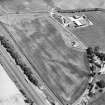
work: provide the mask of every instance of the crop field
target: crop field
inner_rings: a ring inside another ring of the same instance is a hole
[[[66,32],[64,32],[64,27],[60,28],[62,26],[59,24],[50,17],[50,20],[49,17],[49,10],[56,7],[66,10],[67,9],[93,8],[99,8],[97,7],[105,8],[105,0],[75,0],[77,1],[71,0],[0,0],[0,26],[1,28],[3,25],[4,30],[2,30],[2,28],[0,33],[5,34],[3,31],[5,30],[10,36],[13,40],[16,45],[16,49],[18,47],[19,53],[20,51],[23,55],[25,59],[23,60],[24,59],[19,60],[17,56],[12,49],[13,47],[9,48],[8,43],[5,45],[6,39],[2,40],[2,46],[7,47],[7,51],[7,52],[11,52],[10,54],[14,60],[16,62],[17,66],[22,65],[21,68],[26,76],[27,73],[29,81],[30,79],[32,83],[37,86],[39,82],[35,79],[35,75],[33,76],[34,71],[36,71],[40,77],[47,86],[49,90],[53,93],[55,97],[59,100],[62,104],[69,105],[73,104],[82,94],[85,90],[88,84],[89,74],[89,63],[86,56],[86,52],[79,51],[77,48],[74,49],[70,47],[71,42],[69,44],[64,41],[68,38],[68,42],[69,41],[74,41],[72,36],[71,35],[71,40],[69,40],[69,35],[73,34],[78,37],[82,43],[83,41],[85,47],[90,46],[95,46],[99,45],[102,50],[105,50],[105,13],[103,12],[90,12],[70,14],[69,13],[63,14],[66,16],[81,15],[85,14],[88,18],[93,24],[94,25],[79,28],[72,30],[68,30],[67,34]],[[96,99],[92,102],[88,104],[90,105],[104,105],[105,103],[105,93],[101,94],[99,98],[100,99]],[[30,69],[26,69],[25,65],[26,63],[28,64],[29,63],[32,70]],[[38,98],[32,89],[30,87],[30,89],[32,93],[32,97],[36,97]],[[64,36],[68,34],[68,36],[65,40],[61,37]],[[13,13],[12,15],[10,14],[4,14],[7,13]],[[17,78],[22,77],[20,74]],[[19,13],[23,13],[20,17]],[[73,31],[71,32],[69,34],[69,31]],[[28,94],[29,91],[26,90]],[[1,39],[3,39],[2,36]],[[79,47],[80,48],[83,46]]]
[[[105,27],[105,21],[104,16],[105,18],[105,13],[103,12],[95,12],[97,13],[91,12],[87,12],[89,13],[85,13],[85,14],[88,18],[93,24],[92,26],[89,26],[82,28],[75,29],[73,33],[81,39],[81,42],[82,40],[84,44],[88,46],[92,46],[97,45],[95,46],[99,45],[103,51],[104,49],[105,51],[105,29],[104,31]]]
[[[84,63],[86,63],[86,57],[84,53],[73,49],[66,46],[64,41],[61,36],[61,34],[59,31],[59,29],[56,29],[52,23],[50,23],[46,17],[39,17],[32,20],[28,21],[24,19],[19,22],[16,24],[12,25],[12,27],[10,27],[14,29],[14,35],[11,36],[15,39],[19,47],[23,52],[27,58],[36,69],[37,72],[43,80],[51,90],[59,99],[63,103],[72,103],[82,94],[88,83],[88,74],[89,70],[88,69],[88,65]],[[30,32],[29,27],[30,27],[33,26],[33,31]]]

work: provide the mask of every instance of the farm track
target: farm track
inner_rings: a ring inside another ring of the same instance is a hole
[[[44,82],[46,86],[47,85],[48,86],[44,80],[41,80],[41,76],[40,75],[37,71],[37,69],[40,69],[38,68],[34,65],[33,64],[30,58],[29,59],[23,50],[22,50],[13,36],[8,30],[2,22],[1,24],[2,26],[8,34],[8,37],[10,37],[16,45],[17,46],[19,50],[23,55],[32,67],[34,69],[33,73],[37,74],[35,73],[37,73],[40,78],[40,80]],[[46,91],[50,92],[51,96],[61,104],[59,105],[64,105],[61,101],[56,95],[53,91],[53,90],[48,87],[49,88],[45,87],[49,90]],[[60,100],[60,101],[59,102],[59,100]]]
[[[35,67],[35,65],[32,64],[31,60],[27,57],[27,55],[22,51],[22,49],[19,47],[18,43],[16,41],[10,32],[9,32],[8,29],[6,29],[6,27],[1,23],[3,27],[6,30],[7,33],[9,33],[9,35],[18,47],[19,49],[22,53],[25,56],[29,63],[32,65],[33,68],[36,70],[38,68]],[[56,95],[52,89],[48,89],[50,92],[53,93],[57,98],[58,99],[58,101],[60,104],[63,105],[63,103],[61,99],[59,99],[59,97],[57,96]],[[68,33],[71,34],[69,30]],[[40,76],[40,75],[38,74]],[[46,83],[46,82],[44,81]],[[63,27],[62,27],[63,28]],[[48,86],[48,85],[47,85]],[[51,91],[50,90],[51,90]],[[59,101],[60,100],[60,101]]]
[[[32,99],[32,100],[35,104],[33,105],[44,105],[42,101],[41,101],[39,97],[38,99],[38,97],[34,90],[32,86],[27,83],[25,79],[23,74],[20,72],[16,66],[13,65],[15,65],[12,61],[11,59],[10,61],[10,58],[6,53],[0,45],[0,53],[2,57],[1,63],[2,61],[4,68],[7,68],[5,69],[8,74],[8,71],[10,75],[11,73],[11,75],[16,81],[19,86],[24,90],[25,90],[25,92],[30,99]]]
[[[34,71],[32,67],[30,67],[31,66],[25,57],[24,58],[26,61],[25,61],[31,69],[33,73],[36,77],[41,85],[43,85],[43,83],[40,77],[39,77],[39,75],[35,72],[35,70]],[[10,40],[11,41],[12,39],[6,33],[5,34],[1,32],[4,36],[6,36],[8,40]],[[39,95],[37,99],[40,99]],[[15,45],[16,49],[18,49]],[[30,93],[27,93],[27,95]],[[10,38],[8,39],[8,37]],[[14,44],[13,42],[12,44]],[[14,70],[16,69],[14,68]],[[2,30],[5,31],[5,30]],[[40,104],[37,104],[40,105]],[[2,29],[2,28],[0,27]],[[23,56],[23,55],[22,55]],[[30,66],[29,66],[30,65]],[[8,73],[9,74],[9,73]],[[21,76],[22,77],[22,76]],[[19,77],[18,77],[19,78]],[[34,92],[33,92],[34,93]],[[35,95],[35,94],[34,94]],[[41,105],[42,105],[42,104]]]
[[[63,27],[63,26],[50,16],[49,19],[53,24],[57,24],[54,26],[56,27],[59,29],[60,29],[61,32],[65,33],[66,32],[65,36],[69,37],[69,38],[71,42],[74,41],[79,42],[79,46],[81,47],[79,47],[75,50],[79,50],[80,52],[81,48],[83,52],[85,48],[86,50],[86,47],[81,41],[78,37],[76,37],[74,33],[71,31]],[[64,29],[65,32],[63,32]],[[56,26],[56,25],[57,25],[58,26]],[[71,45],[71,47],[72,47],[72,46]]]

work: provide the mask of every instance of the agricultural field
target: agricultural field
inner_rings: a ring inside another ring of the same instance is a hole
[[[105,13],[103,12],[89,12],[91,13],[87,12],[89,13],[82,13],[85,14],[88,18],[93,24],[93,25],[81,28],[75,29],[73,32],[76,36],[80,38],[87,46],[94,46],[99,45],[103,51],[104,49],[105,51],[105,30],[104,32],[105,26],[105,18],[104,20]]]
[[[105,13],[103,12],[84,12],[76,14],[75,15],[86,15],[90,22],[93,24],[88,26],[76,28],[72,30],[71,29],[67,29],[61,26],[57,21],[52,18],[51,17],[49,11],[53,8],[55,7],[67,10],[65,9],[87,8],[91,8],[100,7],[104,8],[105,4],[102,0],[100,2],[96,0],[89,1],[85,0],[83,2],[80,0],[75,1],[71,0],[17,0],[1,0],[0,3],[0,8],[2,8],[0,12],[1,17],[0,18],[0,27],[1,29],[5,29],[0,32],[5,36],[3,31],[6,31],[11,40],[15,43],[17,48],[21,53],[24,57],[27,62],[25,63],[21,64],[21,60],[16,59],[17,56],[16,56],[12,50],[10,51],[8,44],[6,46],[4,42],[0,43],[5,45],[2,46],[6,47],[8,54],[9,52],[13,59],[15,55],[15,61],[17,66],[21,65],[21,69],[30,77],[29,80],[30,78],[34,81],[33,77],[34,77],[32,73],[37,73],[46,85],[48,88],[53,94],[62,104],[63,105],[72,105],[78,99],[79,99],[87,87],[89,82],[89,73],[90,71],[89,64],[87,56],[85,49],[84,51],[78,50],[75,48],[71,47],[71,45],[66,42],[62,36],[67,36],[68,40],[72,35],[72,34],[76,36],[79,41],[80,39],[81,43],[83,43],[86,48],[92,46],[92,47],[97,46],[99,46],[101,50],[105,51],[105,30],[104,32],[105,26]],[[90,105],[104,105],[105,101],[104,96],[105,98],[105,94],[103,92],[98,98],[96,97],[93,101],[88,104]],[[75,14],[67,13],[66,15],[62,13],[63,16],[75,16],[73,15]],[[32,70],[26,67],[26,63],[28,62],[31,66]],[[32,97],[36,95],[32,92],[32,90],[34,86],[32,88],[28,88],[30,89],[29,93],[31,92]],[[28,86],[26,81],[24,84],[28,87],[30,87],[28,82]],[[70,41],[75,41],[75,38],[72,37]],[[15,74],[17,78],[19,75],[17,77],[17,73],[15,70]],[[37,102],[43,105],[43,101],[41,102]],[[32,98],[38,99],[37,95],[36,97]],[[36,85],[40,85],[37,82]],[[29,72],[28,73],[28,69],[31,71]],[[31,78],[30,76],[29,74],[31,74]],[[3,39],[2,36],[1,39]],[[8,43],[8,38],[7,41]]]
[[[49,17],[45,16],[43,19],[43,17],[39,17],[28,21],[24,19],[19,22],[15,23],[17,24],[12,24],[12,27],[14,31],[11,32],[15,34],[13,36],[19,47],[28,58],[29,60],[36,69],[37,72],[47,85],[54,93],[63,103],[73,103],[82,93],[86,87],[88,82],[88,72],[89,72],[87,64],[85,64],[86,62],[86,54],[85,56],[84,52],[81,52],[69,47],[67,47],[64,41],[60,35],[65,33],[60,33],[58,29],[55,28],[53,24],[49,21]],[[30,32],[29,27],[34,26],[33,31],[31,31]],[[79,88],[79,92],[78,90]]]

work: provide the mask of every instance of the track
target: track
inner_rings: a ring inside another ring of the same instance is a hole
[[[57,22],[55,19],[52,18],[51,16],[49,16],[49,19],[52,23],[55,24],[55,27],[57,27],[57,29],[59,29],[60,30],[60,32],[63,32],[65,34],[65,36],[67,36],[70,39],[71,42],[76,41],[79,45],[78,47],[76,47],[76,50],[79,50],[79,51],[81,50],[84,51],[84,49],[86,49],[87,47],[81,41],[82,41],[73,34],[74,33],[63,27],[61,24]],[[73,47],[69,45],[69,47]],[[65,34],[66,31],[66,34]],[[63,31],[64,31],[64,32]]]
[[[30,99],[32,99],[33,102],[35,102],[35,105],[45,105],[45,103],[43,103],[39,96],[37,94],[32,86],[33,85],[31,85],[28,83],[27,82],[25,79],[25,78],[22,72],[20,72],[18,68],[15,66],[13,65],[16,65],[12,62],[11,58],[10,58],[2,47],[1,45],[0,48],[0,53],[2,57],[2,61],[0,61],[4,63],[2,64],[6,64],[2,66],[6,66],[6,72],[8,73],[9,71],[9,75],[10,74],[15,78],[17,82],[20,86],[21,87],[24,89],[28,97],[29,95]]]
[[[10,37],[14,42],[21,52],[23,54],[30,64],[34,69],[35,70],[37,71],[38,68],[34,65],[33,64],[31,59],[27,57],[27,56],[23,50],[22,50],[13,36],[4,25],[5,24],[1,23],[2,27],[3,27]],[[52,90],[53,89],[49,89],[49,87],[47,88],[50,93],[53,97],[55,99],[60,103],[60,105],[64,105],[61,101]],[[47,83],[43,80],[43,81],[45,84]],[[40,77],[41,78],[40,74],[38,74]],[[35,72],[35,71],[34,70],[34,72]],[[55,98],[55,97],[56,97],[57,98]],[[59,100],[60,100],[60,101],[59,102]]]

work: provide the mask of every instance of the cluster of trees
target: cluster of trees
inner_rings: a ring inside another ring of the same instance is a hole
[[[99,46],[95,46],[94,48],[90,47],[88,47],[86,51],[87,53],[87,57],[91,59],[92,59],[94,55],[98,57],[101,61],[105,61],[105,53],[101,52]]]
[[[103,62],[104,60],[105,62],[105,53],[101,52],[99,46],[95,46],[93,49],[93,47],[89,47],[86,49],[87,55],[88,61],[89,59],[90,67],[90,74],[89,72],[90,79],[92,77],[93,78],[95,76],[96,72],[95,71],[97,67],[101,69],[101,65]],[[97,88],[99,88],[99,91],[102,92],[103,90],[101,89],[105,88],[105,82],[102,80],[98,80],[100,81],[96,81],[96,83],[95,83]],[[89,84],[89,92],[88,96],[90,96],[91,97],[95,95],[96,94],[91,91],[93,89],[94,85],[92,82],[90,83]],[[94,57],[98,57],[96,58],[99,59],[100,63],[95,62]]]
[[[67,10],[63,10],[60,8],[56,8],[56,10],[55,8],[56,12],[61,13],[73,13],[86,12],[99,11],[105,11],[104,9],[100,8],[91,8],[81,9],[77,9]]]
[[[105,61],[105,53],[101,52],[99,46],[95,46],[94,48],[90,47],[88,47],[86,51],[87,53],[87,57],[89,61],[89,63],[91,63],[92,65],[92,63],[96,65],[97,67],[101,68],[101,65],[95,62],[94,57],[96,56],[101,62]]]
[[[105,53],[104,53],[101,51],[100,50],[99,46],[94,46],[96,47],[89,47],[86,49],[87,55],[88,60],[90,65],[90,71],[91,75],[90,73],[89,76],[94,77],[95,73],[96,75],[95,71],[97,67],[100,69],[101,69],[103,63],[104,65],[105,61]],[[100,74],[100,73],[101,72],[97,73]],[[96,60],[97,60],[97,61],[96,62]]]
[[[31,105],[33,105],[34,102],[29,98],[27,96],[23,90],[21,89],[19,89],[21,93],[22,93],[25,98],[24,102],[27,103]]]
[[[20,66],[24,73],[27,77],[34,85],[38,86],[38,81],[33,75],[31,70],[27,65],[22,59],[21,57],[15,49],[13,45],[12,45],[8,39],[3,36],[0,36],[1,45],[4,47],[5,47],[6,51],[9,52],[9,53],[15,61],[17,65],[19,65]]]

